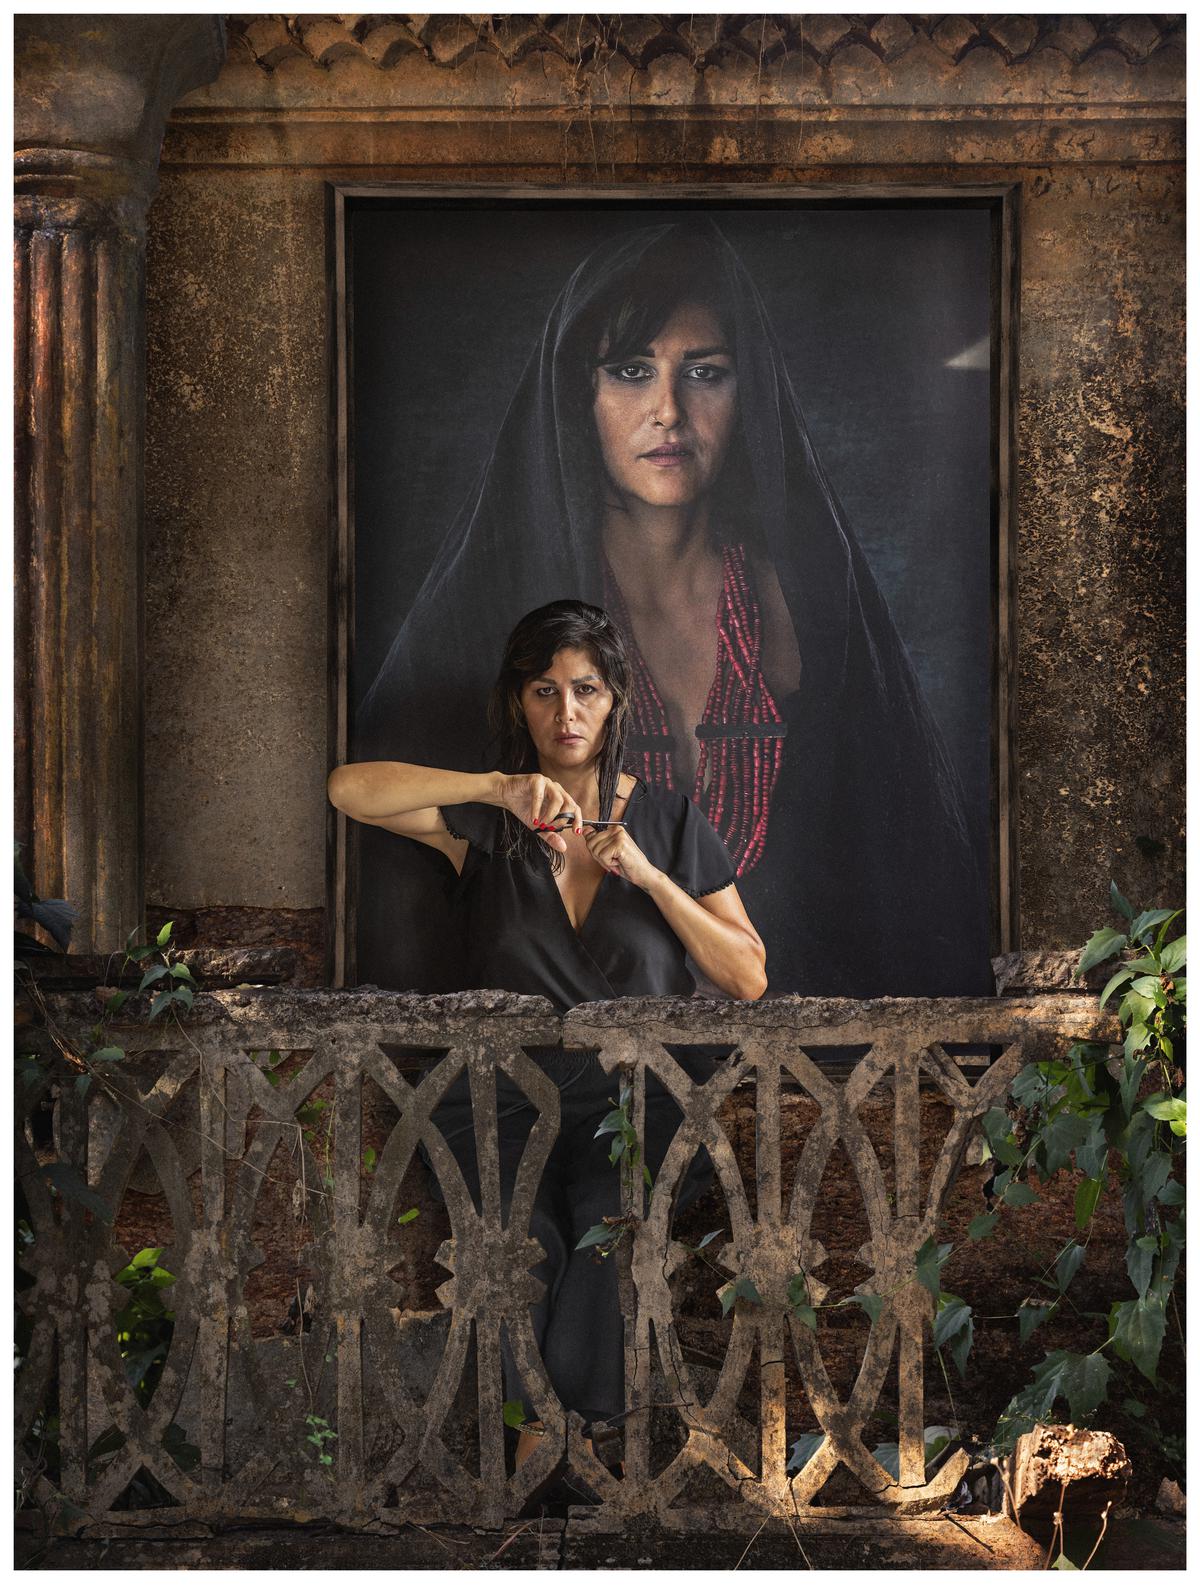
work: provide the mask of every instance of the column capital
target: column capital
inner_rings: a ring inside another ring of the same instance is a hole
[[[213,80],[225,55],[225,30],[221,16],[89,15],[21,14],[14,17],[14,153],[18,224],[57,227],[85,224],[96,217],[91,210],[73,211],[74,203],[101,207],[106,218],[137,227],[153,194],[165,124],[172,107],[182,95]]]

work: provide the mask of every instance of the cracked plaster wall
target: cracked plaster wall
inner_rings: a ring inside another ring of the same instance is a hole
[[[1075,944],[1105,913],[1110,872],[1137,902],[1182,900],[1183,269],[1182,26],[1166,18],[1118,51],[1116,31],[1075,30],[1071,47],[1019,29],[1006,56],[978,18],[906,21],[889,58],[855,18],[823,39],[823,55],[777,42],[748,104],[744,31],[717,30],[702,59],[660,20],[636,49],[586,61],[542,30],[502,51],[493,34],[471,53],[408,19],[233,19],[230,58],[216,83],[184,100],[169,126],[148,243],[147,659],[147,896],[152,903],[195,908],[229,904],[314,910],[324,900],[329,458],[324,184],[331,179],[571,182],[583,188],[616,182],[1021,183],[1018,595],[1021,944]],[[581,113],[581,84],[596,104],[602,69],[627,95],[622,112]]]

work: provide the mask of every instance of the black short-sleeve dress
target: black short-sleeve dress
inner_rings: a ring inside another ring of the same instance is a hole
[[[561,1012],[583,1002],[631,996],[690,995],[696,988],[682,944],[647,893],[616,875],[606,874],[581,929],[572,927],[548,858],[540,847],[531,862],[506,853],[500,808],[488,804],[446,805],[442,812],[450,832],[470,844],[457,887],[463,917],[464,989],[498,989],[548,997]],[[564,1406],[592,1421],[619,1413],[625,1405],[623,1335],[615,1268],[597,1268],[592,1253],[577,1249],[587,1230],[621,1208],[619,1174],[610,1157],[608,1136],[598,1140],[595,1132],[614,1102],[616,1086],[594,1052],[532,1047],[524,1049],[559,1089],[560,1126],[530,1216],[530,1231],[545,1255],[531,1270],[546,1291],[530,1308],[532,1326],[550,1380]],[[685,793],[654,790],[638,779],[621,818],[645,857],[698,899],[732,884],[735,870],[723,843]],[[502,1070],[495,1077],[501,1207],[506,1211],[536,1111]],[[473,1199],[480,1200],[475,1114],[465,1071],[447,1091],[431,1116],[458,1160]],[[680,1120],[680,1111],[659,1081],[647,1080],[642,1154],[648,1171],[657,1172]],[[675,1194],[676,1211],[686,1206],[707,1184],[712,1166],[700,1151]],[[721,1053],[709,1047],[672,1048],[679,1062],[695,1080],[709,1077]],[[535,1410],[503,1334],[501,1349],[506,1399],[522,1401],[527,1414]]]
[[[471,844],[459,880],[466,959],[463,988],[504,990],[547,996],[561,1012],[583,1002],[621,997],[689,995],[696,989],[682,944],[647,893],[619,876],[605,874],[584,924],[577,931],[571,924],[548,859],[540,848],[532,863],[506,853],[501,839],[503,810],[491,804],[444,805],[442,814],[451,833]],[[621,816],[629,834],[648,859],[693,897],[700,898],[732,885],[736,874],[728,852],[706,818],[685,793],[653,789],[638,779]]]

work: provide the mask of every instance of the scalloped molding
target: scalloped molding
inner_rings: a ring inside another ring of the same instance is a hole
[[[1000,114],[1015,107],[1053,103],[1085,110],[1089,101],[1127,106],[1174,104],[1181,115],[1185,72],[1185,19],[1182,15],[1082,16],[841,15],[837,16],[660,16],[322,15],[228,17],[229,55],[217,82],[183,100],[183,113],[221,108],[259,111],[448,103],[462,109],[568,106],[655,107],[819,107],[837,105],[962,106],[995,106]]]

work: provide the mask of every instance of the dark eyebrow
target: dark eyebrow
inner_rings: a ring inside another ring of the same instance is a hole
[[[733,358],[733,351],[725,346],[718,345],[684,351],[683,361],[693,361],[712,357],[717,355]],[[652,359],[657,358],[652,348],[644,351],[631,351],[623,356],[615,358],[606,356],[597,362],[600,366],[620,364],[633,359]]]
[[[578,685],[599,681],[602,680],[597,674],[593,673],[579,678],[573,678],[570,685]],[[553,678],[544,675],[532,678],[533,682],[557,685]]]

